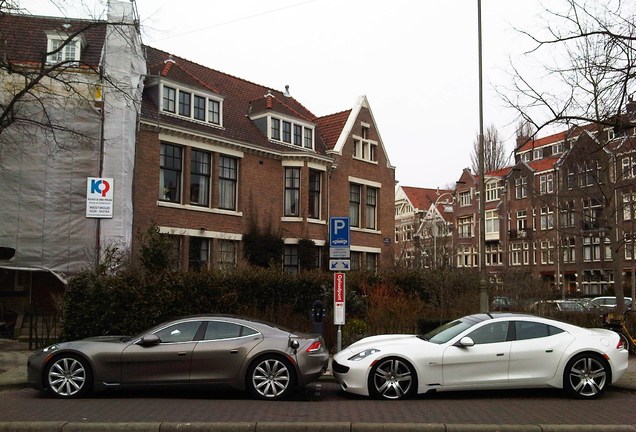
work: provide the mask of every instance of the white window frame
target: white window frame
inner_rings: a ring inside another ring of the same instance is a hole
[[[527,197],[527,177],[523,176],[524,177],[519,177],[515,179],[515,198],[518,199],[522,199]]]
[[[486,235],[491,234],[498,234],[500,226],[499,219],[499,214],[497,210],[485,210],[485,231]]]
[[[540,175],[540,193],[543,194],[551,194],[553,193],[553,189],[554,177],[552,173],[548,173],[546,174]]]
[[[52,64],[68,62],[69,65],[76,65],[79,63],[83,49],[86,45],[86,40],[83,35],[79,35],[70,40],[70,35],[57,32],[47,32],[47,53],[50,53],[56,49],[60,45],[67,41],[69,42],[59,51],[54,54],[49,54],[46,59],[47,64]]]
[[[498,181],[491,181],[486,184],[486,202],[490,202],[499,200],[499,194],[500,190],[499,186]]]
[[[217,96],[211,95],[170,82],[162,82],[160,87],[161,97],[161,112],[175,117],[187,119],[194,122],[213,126],[222,127],[223,123],[223,99]],[[164,96],[166,87],[175,91],[174,100],[174,111],[164,109]],[[180,114],[179,106],[181,92],[190,94],[189,111],[189,115],[184,115]],[[196,98],[205,98],[204,109],[204,115],[205,119],[201,119],[195,118],[195,111],[194,106]],[[215,103],[218,104],[218,122],[216,122],[211,108]]]
[[[469,191],[465,191],[459,192],[459,203],[460,207],[466,207],[471,205],[472,201],[472,193],[469,189]]]
[[[363,127],[362,132],[362,136],[354,134],[352,135],[354,148],[353,154],[353,158],[361,161],[373,163],[377,163],[377,154],[378,142],[367,138],[368,127]]]

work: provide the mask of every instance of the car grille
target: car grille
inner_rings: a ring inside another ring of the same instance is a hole
[[[343,374],[348,372],[349,371],[349,367],[345,366],[340,364],[335,361],[333,361],[332,364],[333,372]]]

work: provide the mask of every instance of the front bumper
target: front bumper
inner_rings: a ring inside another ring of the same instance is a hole
[[[369,396],[368,385],[367,383],[370,366],[366,364],[369,362],[350,362],[341,358],[337,359],[332,360],[332,369],[334,377],[344,391],[358,395]]]

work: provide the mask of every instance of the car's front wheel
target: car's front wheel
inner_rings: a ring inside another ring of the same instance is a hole
[[[591,399],[599,397],[605,390],[610,378],[610,372],[607,363],[598,355],[591,353],[584,353],[576,356],[568,362],[565,370],[564,379],[564,386],[567,392],[578,398],[585,399]]]
[[[260,399],[271,400],[276,400],[285,398],[293,388],[294,382],[294,373],[291,364],[286,360],[276,357],[265,357],[254,362],[248,371],[248,387],[252,395]]]
[[[64,398],[72,398],[81,397],[90,392],[92,384],[92,376],[90,368],[86,360],[78,356],[69,354],[60,356],[51,361],[46,370],[45,374],[47,386],[52,393],[57,397]]]
[[[380,361],[371,369],[368,385],[370,395],[377,398],[396,400],[411,396],[416,391],[417,383],[417,378],[414,370],[408,362],[399,358],[388,358]]]

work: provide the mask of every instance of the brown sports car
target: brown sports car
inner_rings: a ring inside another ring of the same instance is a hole
[[[28,381],[32,388],[50,391],[54,396],[65,398],[81,397],[91,392],[113,387],[133,387],[161,385],[205,385],[222,384],[249,391],[256,398],[274,400],[286,397],[293,388],[301,387],[319,378],[327,368],[328,354],[322,337],[294,332],[261,321],[222,315],[187,317],[164,323],[134,337],[112,336],[97,337],[55,344],[34,353],[28,360]]]

